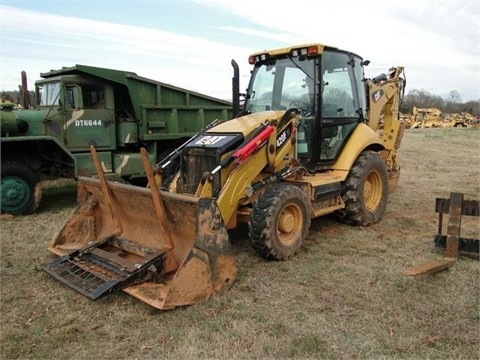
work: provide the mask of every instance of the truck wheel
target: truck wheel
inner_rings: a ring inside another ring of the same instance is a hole
[[[7,213],[13,215],[24,215],[33,213],[37,208],[40,202],[42,190],[37,174],[27,166],[15,164],[16,163],[8,163],[1,166],[1,186],[0,190],[1,194],[1,213]]]
[[[366,151],[361,153],[353,165],[343,186],[341,194],[345,204],[345,208],[336,212],[342,222],[353,225],[366,226],[378,222],[385,211],[388,195],[388,177],[385,163],[381,157],[375,152],[371,151]]]
[[[308,233],[310,223],[310,219],[308,207],[308,201],[303,191],[297,186],[290,184],[281,183],[272,186],[262,193],[254,204],[249,223],[249,235],[252,241],[254,248],[259,255],[267,259],[276,260],[285,260],[293,256],[301,247]]]

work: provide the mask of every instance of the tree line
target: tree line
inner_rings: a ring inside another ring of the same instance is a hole
[[[2,91],[0,92],[0,96],[1,100],[6,100],[12,102],[16,104],[22,104],[22,94],[20,90],[14,90],[12,91]],[[33,104],[34,95],[34,91],[28,91],[28,96],[30,105],[31,104]]]
[[[450,91],[447,97],[443,98],[437,95],[432,94],[424,89],[413,89],[406,94],[400,106],[400,112],[406,114],[412,114],[414,106],[418,108],[436,108],[445,113],[452,114],[466,112],[475,116],[480,116],[480,100],[463,102],[458,91],[454,90]],[[2,91],[0,94],[2,99],[5,99],[13,102],[17,104],[22,104],[21,92],[17,90],[13,91]],[[29,92],[30,97],[33,98],[33,92]]]
[[[400,112],[406,114],[412,114],[414,106],[418,108],[436,108],[440,110],[444,113],[452,114],[466,112],[475,116],[480,116],[480,100],[463,102],[458,91],[454,90],[450,91],[447,97],[443,98],[437,95],[434,95],[423,89],[421,90],[413,89],[406,94],[400,107]]]

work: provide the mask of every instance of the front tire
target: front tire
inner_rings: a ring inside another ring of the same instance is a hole
[[[359,155],[354,163],[342,188],[341,195],[345,203],[345,208],[336,212],[341,221],[351,225],[367,226],[379,221],[385,211],[388,197],[388,176],[386,166],[384,161],[376,152],[370,151],[365,151]]]
[[[33,213],[38,207],[41,199],[42,190],[39,178],[35,172],[27,166],[14,163],[8,163],[1,166],[1,184],[0,188],[1,198],[1,214],[5,213],[13,215],[25,215]]]
[[[287,260],[299,251],[308,233],[309,227],[311,222],[308,201],[306,196],[300,188],[294,185],[285,183],[280,183],[274,185],[263,192],[254,204],[249,223],[249,234],[254,248],[260,256],[270,260]]]

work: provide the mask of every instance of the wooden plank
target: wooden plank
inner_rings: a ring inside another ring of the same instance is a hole
[[[462,193],[451,193],[450,200],[450,207],[448,215],[447,236],[446,246],[445,253],[445,257],[450,258],[457,258],[459,251],[459,243],[461,223],[462,206],[464,197]]]
[[[430,261],[420,265],[409,268],[403,271],[403,274],[409,276],[416,276],[424,274],[432,274],[438,272],[447,268],[454,264],[457,260],[453,258],[442,258],[442,259]]]
[[[480,215],[480,201],[476,200],[465,200],[463,201],[462,210],[462,215],[479,217]]]
[[[118,265],[125,269],[130,269],[134,264],[131,262],[121,257],[109,252],[99,248],[95,248],[90,250],[90,253],[98,257],[116,265]]]
[[[480,201],[476,200],[464,200],[462,206],[462,215],[471,216],[476,216],[476,217],[480,216]],[[442,198],[436,198],[435,207],[435,212],[441,214],[445,214],[449,213],[450,203],[450,199]]]
[[[92,254],[103,260],[119,266],[124,270],[130,273],[132,273],[141,268],[146,264],[159,257],[163,255],[165,251],[161,251],[155,252],[150,254],[146,257],[133,262],[115,254],[100,248],[95,248],[90,251],[91,255]],[[121,251],[121,249],[118,250]]]

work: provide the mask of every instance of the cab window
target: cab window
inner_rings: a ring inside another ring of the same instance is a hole
[[[322,115],[325,117],[350,117],[355,116],[354,100],[353,91],[351,80],[351,66],[348,65],[349,60],[346,54],[340,53],[326,52],[323,56],[322,60],[323,76],[323,91],[322,95],[323,103]]]
[[[46,84],[38,85],[37,90],[39,102],[39,106],[45,106],[58,105],[60,101],[60,91],[61,87],[59,81],[54,83],[50,83]]]
[[[351,133],[358,122],[359,114],[355,111],[358,107],[355,96],[358,92],[354,91],[356,86],[354,64],[351,60],[351,55],[343,52],[327,51],[323,54],[321,63],[322,81],[321,130],[320,153],[319,162],[332,162],[337,158]]]
[[[97,109],[105,109],[105,85],[90,84],[82,85],[82,92],[83,102],[84,108]]]

